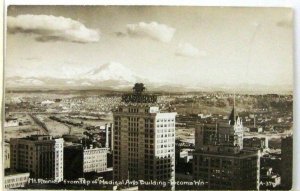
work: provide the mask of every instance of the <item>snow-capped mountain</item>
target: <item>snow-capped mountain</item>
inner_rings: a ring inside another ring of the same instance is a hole
[[[91,70],[81,76],[82,79],[87,79],[95,81],[111,81],[128,82],[135,83],[139,77],[138,77],[129,69],[123,66],[122,64],[114,62],[109,62],[109,63],[102,65],[99,67]]]
[[[16,88],[19,87],[44,87],[42,86],[51,87],[93,87],[110,88],[114,89],[122,87],[120,88],[132,87],[133,84],[140,81],[144,82],[148,82],[148,80],[138,76],[128,68],[119,63],[114,62],[110,62],[94,68],[86,72],[82,72],[82,74],[76,74],[76,76],[70,76],[66,78],[61,77],[57,78],[45,76],[41,77],[22,77],[18,76],[6,78],[5,83],[6,87]]]
[[[5,87],[13,89],[21,88],[24,89],[73,89],[108,89],[121,90],[130,89],[133,85],[133,84],[138,82],[145,83],[147,87],[153,91],[166,91],[171,92],[194,91],[231,91],[235,90],[241,92],[253,92],[253,88],[254,86],[257,92],[278,92],[279,89],[285,92],[290,90],[292,86],[284,85],[265,86],[256,84],[241,84],[237,86],[230,85],[230,86],[222,84],[216,85],[197,84],[193,86],[192,85],[188,86],[183,84],[178,84],[174,82],[163,82],[150,80],[137,75],[132,71],[130,69],[119,63],[114,62],[110,62],[88,70],[86,70],[81,73],[69,71],[69,73],[74,74],[74,76],[68,75],[68,77],[60,77],[40,76],[26,77],[14,76],[5,78]]]

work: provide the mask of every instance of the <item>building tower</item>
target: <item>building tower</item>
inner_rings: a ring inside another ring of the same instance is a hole
[[[11,163],[11,171],[23,171],[30,172],[30,176],[34,178],[50,179],[58,181],[63,181],[63,144],[64,142],[62,138],[54,139],[50,136],[46,135],[34,135],[24,138],[12,138],[10,141]]]
[[[219,189],[228,190],[226,189],[248,190],[259,189],[259,177],[260,161],[259,163],[260,156],[259,151],[247,151],[243,149],[243,124],[241,118],[237,115],[234,106],[228,120],[222,120],[215,122],[208,123],[206,122],[198,122],[195,126],[195,148],[193,164],[193,175],[195,180],[200,180],[204,182],[204,186],[198,189]]]
[[[113,139],[114,144],[113,153],[113,158],[114,180],[143,180],[147,181],[154,180],[166,182],[167,186],[162,185],[150,186],[146,186],[141,189],[175,189],[174,182],[175,184],[175,119],[176,113],[161,113],[158,106],[156,106],[157,96],[144,93],[145,88],[143,84],[136,83],[133,89],[133,92],[122,96],[122,100],[123,104],[118,107],[113,113],[114,122]]]

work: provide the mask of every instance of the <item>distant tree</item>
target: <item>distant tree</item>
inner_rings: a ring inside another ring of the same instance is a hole
[[[218,107],[222,107],[220,108],[226,107],[226,104],[224,100],[218,100],[216,103],[217,108]]]

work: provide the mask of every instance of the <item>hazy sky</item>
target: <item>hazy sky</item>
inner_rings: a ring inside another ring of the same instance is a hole
[[[7,60],[5,68],[6,76],[21,76],[26,77],[33,76],[72,77],[110,62],[118,62],[138,75],[149,79],[172,83],[200,85],[202,84],[211,85],[223,84],[227,85],[248,84],[275,85],[293,85],[293,16],[290,8],[228,8],[188,7],[143,7],[125,6],[121,7],[107,6],[10,6],[8,10]]]

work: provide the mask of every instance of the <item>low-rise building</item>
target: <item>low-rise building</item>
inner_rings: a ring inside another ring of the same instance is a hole
[[[17,188],[24,187],[27,185],[30,174],[31,173],[14,173],[6,175],[5,174],[4,181],[4,188],[7,189]]]
[[[83,151],[83,171],[84,173],[89,172],[97,172],[97,173],[106,171],[107,169],[107,158],[108,148],[93,148],[92,146],[88,149],[89,148],[85,148]]]
[[[193,149],[182,149],[180,152],[180,158],[184,160],[185,163],[187,163],[191,160],[193,159],[193,153],[191,153],[195,150]]]
[[[8,117],[10,118],[6,118],[4,123],[4,127],[14,127],[19,125],[19,123],[18,119],[13,117]]]
[[[258,127],[253,127],[249,128],[249,132],[255,132],[260,133],[264,132],[264,130],[262,126],[256,126]]]
[[[257,137],[253,137],[249,138],[244,138],[243,140],[244,148],[248,150],[255,150],[259,149],[263,151],[264,150],[269,148],[268,144],[269,140],[268,142],[268,137],[259,138]]]

